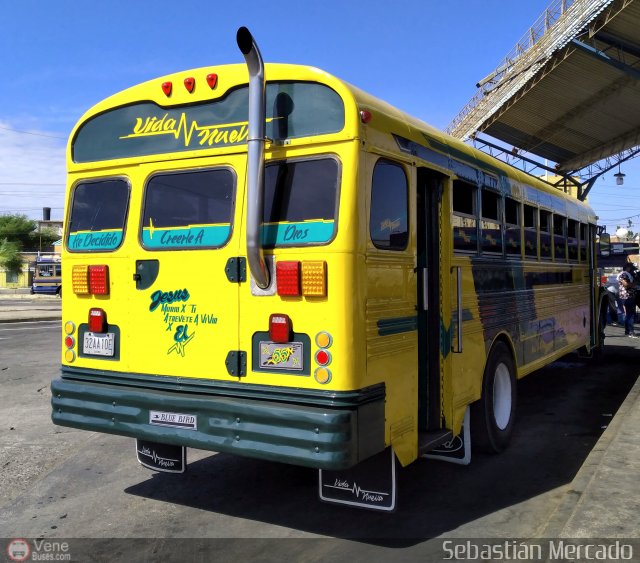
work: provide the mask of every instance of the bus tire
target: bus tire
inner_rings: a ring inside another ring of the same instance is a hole
[[[474,449],[488,453],[499,453],[507,447],[513,430],[517,399],[516,387],[515,366],[509,349],[505,343],[499,341],[492,347],[483,378],[481,399],[471,405],[471,442]]]

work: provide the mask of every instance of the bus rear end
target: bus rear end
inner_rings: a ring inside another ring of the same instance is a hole
[[[363,270],[358,209],[362,204],[357,194],[358,112],[344,85],[317,70],[283,65],[268,65],[265,98],[267,139],[260,168],[259,249],[251,248],[252,175],[247,68],[242,64],[171,75],[121,92],[92,109],[77,126],[69,144],[69,177],[64,244],[64,281],[62,367],[61,376],[52,383],[53,421],[57,424],[136,438],[140,463],[161,471],[184,471],[184,447],[225,452],[328,470],[349,468],[384,449],[384,384],[367,381],[363,301],[357,282]],[[255,251],[268,276],[266,281],[252,270]]]
[[[62,294],[61,275],[62,268],[60,260],[50,259],[36,260],[34,268],[34,275],[31,290],[32,294],[56,295],[60,298]]]

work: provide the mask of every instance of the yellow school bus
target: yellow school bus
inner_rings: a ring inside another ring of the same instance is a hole
[[[318,490],[322,500],[383,510],[394,510],[396,465],[405,466],[424,456],[469,464],[471,444],[497,453],[506,447],[514,424],[516,380],[574,350],[591,353],[601,345],[594,243],[596,217],[591,208],[538,180],[481,153],[319,69],[285,64],[265,64],[250,33],[241,27],[236,38],[247,63],[195,69],[158,78],[113,95],[86,112],[73,131],[68,145],[68,177],[64,239],[62,368],[52,385],[53,422],[57,424],[136,438],[139,462],[160,471],[183,472],[188,447],[319,468]]]

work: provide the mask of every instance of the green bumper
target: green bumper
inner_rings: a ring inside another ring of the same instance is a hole
[[[321,392],[265,386],[178,378],[63,368],[62,377],[52,382],[52,421],[59,425],[238,455],[330,470],[349,468],[384,449],[384,385],[379,385],[351,392]],[[191,415],[197,418],[196,428],[179,428],[150,424],[150,411]]]

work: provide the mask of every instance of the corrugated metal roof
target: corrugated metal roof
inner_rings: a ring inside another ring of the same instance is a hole
[[[577,0],[570,5],[537,42],[508,66],[504,65],[485,81],[480,93],[450,126],[449,133],[462,138],[469,138],[481,131],[516,148],[556,163],[559,171],[573,173],[596,162],[640,145],[640,0]]]

